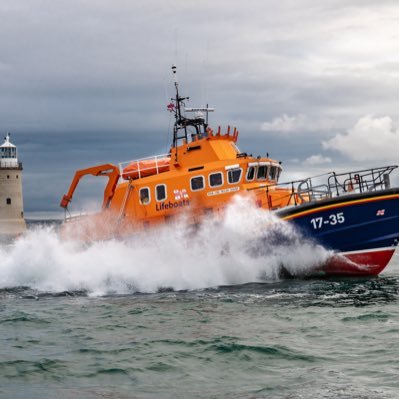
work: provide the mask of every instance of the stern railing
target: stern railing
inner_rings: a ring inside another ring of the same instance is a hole
[[[304,179],[281,183],[275,183],[249,189],[249,191],[265,189],[269,205],[271,204],[272,194],[279,190],[281,194],[285,191],[286,193],[279,196],[282,206],[296,205],[340,196],[385,190],[391,188],[390,179],[390,175],[394,170],[398,168],[398,165],[387,166],[340,173],[330,172],[320,175],[311,177]]]

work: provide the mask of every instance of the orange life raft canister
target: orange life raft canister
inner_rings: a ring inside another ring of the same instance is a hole
[[[123,169],[122,176],[123,179],[135,179],[145,177],[164,172],[169,171],[170,167],[170,158],[161,158],[159,159],[155,159],[136,161],[131,163]]]

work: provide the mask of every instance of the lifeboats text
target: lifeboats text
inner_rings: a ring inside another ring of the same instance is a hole
[[[166,202],[168,203],[162,202],[163,203],[156,204],[156,211],[160,211],[164,210],[175,209],[180,207],[189,206],[190,204],[189,200],[187,200],[183,199],[185,200],[170,202],[172,201]]]

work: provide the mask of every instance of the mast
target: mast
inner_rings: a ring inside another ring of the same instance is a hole
[[[213,112],[214,108],[208,108],[208,104],[205,108],[185,108],[185,100],[189,100],[189,97],[181,97],[179,93],[179,86],[177,78],[177,69],[176,65],[172,65],[172,70],[174,77],[174,82],[176,93],[176,97],[171,99],[172,103],[168,104],[168,110],[175,113],[175,122],[173,130],[173,147],[178,147],[178,140],[185,140],[187,143],[189,135],[188,127],[192,126],[195,130],[192,135],[197,135],[200,139],[203,135],[207,135],[208,119],[208,112]],[[189,118],[182,115],[182,111],[187,112],[196,112],[194,118]],[[206,120],[204,117],[202,112],[206,112]]]
[[[183,123],[183,119],[181,111],[182,105],[184,105],[184,100],[189,100],[189,97],[180,97],[177,76],[177,69],[176,65],[172,65],[172,70],[174,78],[174,82],[176,93],[175,99],[171,100],[175,102],[175,121],[174,128],[173,143],[173,147],[176,147],[179,139],[184,139],[187,141],[188,137],[187,132],[187,127],[185,123]],[[183,134],[179,135],[179,130],[183,130]]]

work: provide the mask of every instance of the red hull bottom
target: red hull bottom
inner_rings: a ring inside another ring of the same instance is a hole
[[[327,275],[366,276],[378,275],[387,266],[395,251],[395,247],[387,248],[375,250],[370,250],[351,252],[334,255],[322,269]]]

